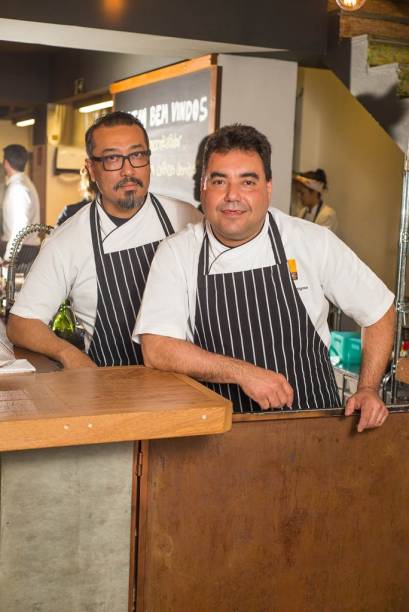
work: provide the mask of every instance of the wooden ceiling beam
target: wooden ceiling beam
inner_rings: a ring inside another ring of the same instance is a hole
[[[360,14],[347,15],[343,14],[340,19],[339,37],[344,38],[348,38],[365,34],[382,38],[390,38],[402,41],[409,41],[409,24],[378,19],[369,19]]]
[[[387,20],[390,18],[395,19],[409,19],[409,2],[405,1],[375,0],[367,0],[364,6],[355,13],[352,14],[361,17],[368,15],[382,17]],[[328,11],[341,10],[335,0],[328,0]]]

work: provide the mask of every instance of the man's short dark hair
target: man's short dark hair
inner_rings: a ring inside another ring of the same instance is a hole
[[[122,111],[114,111],[114,112],[106,114],[97,119],[88,129],[85,136],[85,140],[86,150],[88,157],[92,157],[94,147],[93,136],[94,131],[100,127],[111,127],[119,125],[127,125],[131,126],[135,125],[139,127],[143,132],[147,147],[149,150],[149,139],[145,128],[139,119],[130,113]]]
[[[15,171],[22,172],[24,171],[28,158],[28,153],[27,149],[23,146],[19,144],[12,144],[7,146],[3,149],[4,155],[4,159],[7,160],[10,165]]]
[[[219,129],[209,136],[206,145],[203,158],[203,174],[207,168],[210,157],[212,153],[227,153],[233,150],[254,151],[258,153],[263,163],[266,180],[270,181],[272,177],[271,162],[271,146],[267,138],[252,126],[237,124],[226,126]]]

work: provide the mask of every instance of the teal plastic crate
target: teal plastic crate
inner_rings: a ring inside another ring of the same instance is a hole
[[[361,360],[361,354],[362,350],[360,332],[344,332],[335,331],[331,332],[330,355],[332,363],[353,364],[360,364]]]

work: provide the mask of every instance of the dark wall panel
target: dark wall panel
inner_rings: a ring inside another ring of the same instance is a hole
[[[25,105],[38,104],[48,101],[49,92],[48,86],[49,62],[49,56],[45,54],[15,54],[1,53],[0,57],[1,63],[1,79],[0,104],[21,104]]]
[[[74,81],[79,78],[84,78],[85,92],[106,88],[114,81],[125,79],[131,76],[155,69],[171,63],[175,63],[185,58],[175,57],[145,56],[64,49],[55,53],[52,59],[50,74],[50,101],[57,101],[74,95]]]

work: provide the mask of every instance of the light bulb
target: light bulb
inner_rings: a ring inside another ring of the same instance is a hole
[[[19,121],[16,122],[16,126],[20,127],[24,127],[33,125],[35,124],[35,120],[34,118],[30,118],[28,119],[27,119]]]
[[[360,9],[364,4],[366,0],[336,0],[336,2],[341,9],[345,11],[355,11]]]
[[[86,113],[93,112],[95,111],[113,107],[113,100],[108,100],[101,102],[92,104],[84,106],[83,106],[78,109],[80,113]]]

